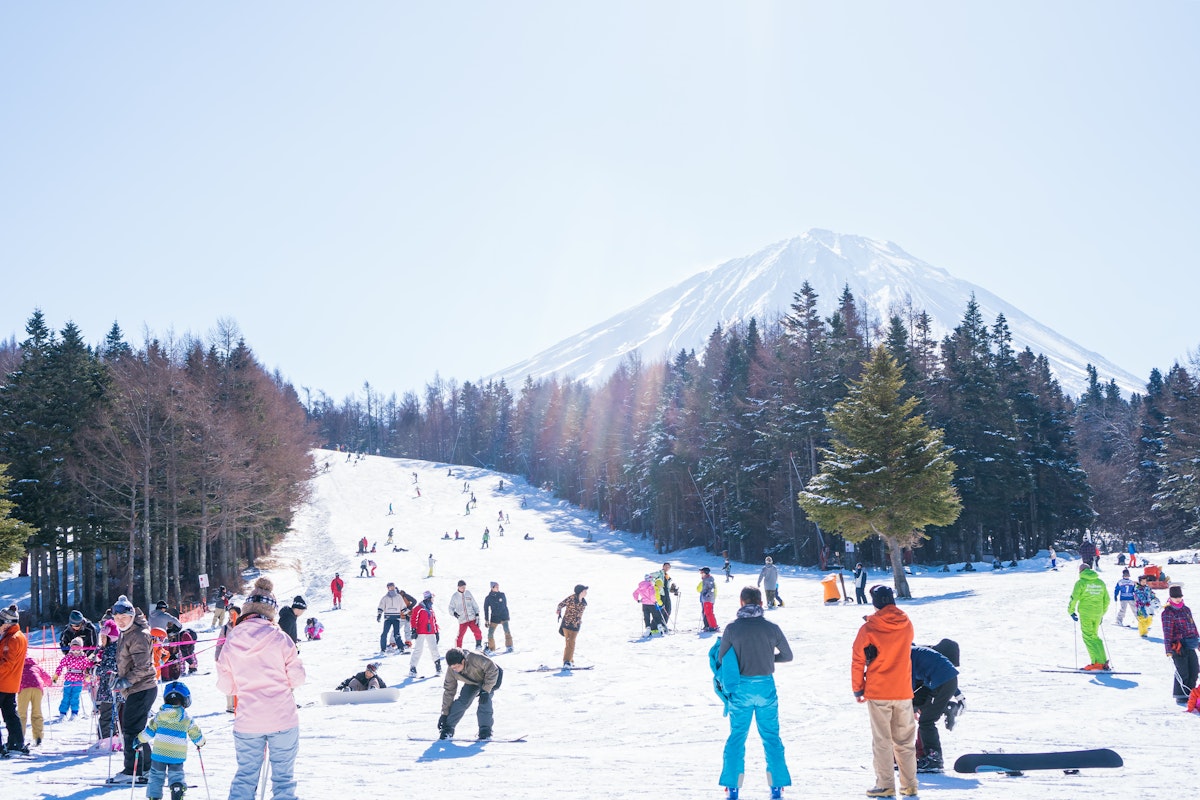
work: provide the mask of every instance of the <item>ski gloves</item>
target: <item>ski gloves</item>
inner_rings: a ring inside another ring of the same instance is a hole
[[[1071,613],[1070,616],[1074,621],[1078,621],[1079,618],[1077,613]]]

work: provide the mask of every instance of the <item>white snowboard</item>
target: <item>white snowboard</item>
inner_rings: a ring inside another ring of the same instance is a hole
[[[363,691],[329,691],[321,693],[321,700],[324,705],[380,703],[396,702],[399,697],[399,688],[386,688],[384,689],[374,689]]]

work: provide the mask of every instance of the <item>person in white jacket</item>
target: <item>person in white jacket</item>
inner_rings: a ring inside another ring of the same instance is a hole
[[[482,651],[482,632],[478,623],[480,613],[478,605],[472,595],[467,589],[467,583],[459,579],[456,592],[452,595],[449,605],[449,611],[459,623],[459,629],[456,641],[456,646],[461,647],[465,633],[468,629],[473,632],[476,642],[476,650]]]
[[[389,634],[393,636],[400,654],[406,653],[405,640],[402,630],[407,612],[407,605],[393,582],[388,582],[387,591],[380,601],[377,610],[377,622],[382,620],[383,626],[380,638],[380,654],[386,654],[388,650]]]

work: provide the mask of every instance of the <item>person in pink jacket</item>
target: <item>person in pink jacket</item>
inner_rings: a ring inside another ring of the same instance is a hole
[[[43,690],[51,686],[53,681],[48,672],[41,668],[33,658],[27,657],[24,664],[18,697],[18,713],[23,728],[32,721],[32,732],[35,745],[41,745],[44,729],[44,721],[42,712]]]
[[[642,607],[644,624],[649,630],[650,635],[661,633],[665,633],[665,625],[661,611],[658,605],[652,576],[647,574],[644,579],[633,592],[633,598],[640,603]]]
[[[299,722],[293,690],[305,683],[306,675],[293,640],[275,624],[276,606],[272,581],[259,577],[245,602],[237,622],[226,638],[217,661],[217,686],[224,694],[238,697],[233,729],[237,769],[230,787],[229,800],[253,800],[264,760],[269,758],[273,800],[296,800],[295,762],[299,743]]]

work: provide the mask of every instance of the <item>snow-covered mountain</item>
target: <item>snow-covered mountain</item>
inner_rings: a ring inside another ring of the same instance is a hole
[[[1065,391],[1077,397],[1086,386],[1086,364],[1094,364],[1103,380],[1114,379],[1123,391],[1144,391],[1144,381],[1101,356],[1073,342],[982,287],[956,278],[946,271],[911,256],[894,243],[814,229],[798,237],[775,243],[749,256],[731,260],[680,283],[619,314],[489,377],[519,386],[528,374],[536,379],[554,374],[597,382],[607,377],[628,354],[636,350],[648,362],[687,349],[701,350],[716,325],[756,318],[763,324],[786,312],[805,279],[818,292],[822,315],[830,315],[844,287],[848,284],[861,310],[873,324],[883,328],[893,312],[908,306],[929,313],[938,339],[958,325],[973,293],[989,326],[1001,312],[1008,321],[1016,350],[1027,347],[1046,356]]]

